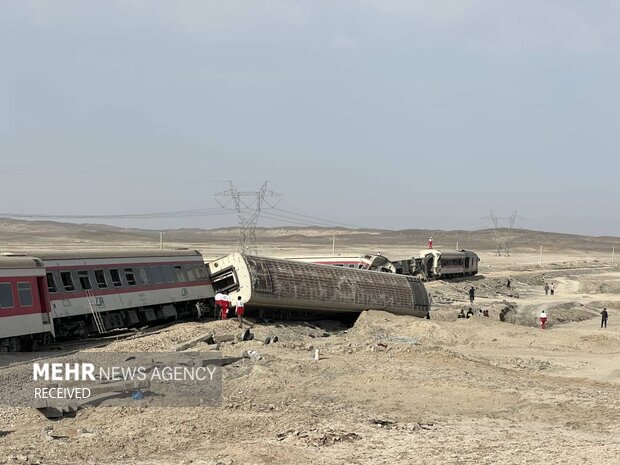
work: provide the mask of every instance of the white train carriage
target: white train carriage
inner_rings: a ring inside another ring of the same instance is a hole
[[[442,251],[435,249],[427,249],[421,251],[418,257],[411,257],[410,259],[400,260],[394,262],[397,274],[407,274],[419,277],[424,280],[431,279],[442,279],[472,276],[478,273],[479,256],[474,252],[465,250],[446,251]]]
[[[117,328],[140,326],[161,320],[168,320],[191,315],[196,312],[195,304],[213,297],[214,293],[201,254],[193,250],[150,251],[134,250],[130,251],[98,252],[43,252],[38,255],[46,269],[47,287],[57,336],[80,336],[94,332],[103,332]]]
[[[343,256],[339,255],[335,256],[296,257],[286,259],[293,261],[318,264],[337,266],[349,268],[395,273],[396,269],[392,263],[384,256],[380,254],[366,254],[362,255],[357,255]]]
[[[45,278],[45,269],[40,261],[31,257],[14,257],[0,256],[0,351],[17,351],[31,348],[36,343],[43,342],[53,336],[53,328]]]

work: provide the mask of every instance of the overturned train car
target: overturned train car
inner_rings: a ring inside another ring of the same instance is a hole
[[[428,294],[423,284],[418,278],[390,273],[320,265],[279,259],[251,256],[235,253],[209,263],[210,275],[215,291],[227,292],[233,304],[240,295],[249,309],[285,309],[293,311],[326,312],[357,312],[369,309],[382,310],[397,314],[425,317],[429,312]]]

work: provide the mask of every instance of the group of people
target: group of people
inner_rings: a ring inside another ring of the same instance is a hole
[[[549,293],[553,296],[555,293],[555,285],[553,282],[549,285],[546,281],[544,287],[545,295],[549,295]]]
[[[215,300],[216,314],[219,312],[221,320],[225,320],[228,319],[231,308],[231,301],[229,295],[225,293],[219,292],[215,296]],[[235,305],[235,313],[239,322],[239,327],[242,328],[243,326],[243,316],[245,312],[245,303],[240,295],[238,296]]]
[[[538,318],[540,323],[541,329],[545,329],[547,324],[548,318],[548,316],[545,311],[546,310],[542,310]],[[600,314],[601,314],[601,328],[606,328],[607,326],[608,316],[608,312],[606,308],[603,308],[603,309]]]
[[[458,319],[468,319],[474,315],[474,311],[473,310],[470,306],[466,314],[462,308],[457,316]],[[489,317],[489,310],[480,308],[478,311],[478,316],[481,317]]]

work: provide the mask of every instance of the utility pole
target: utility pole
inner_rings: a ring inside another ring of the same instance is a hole
[[[456,249],[454,250],[459,250],[459,243],[457,240],[456,245]]]
[[[163,250],[164,238],[164,232],[162,232],[164,231],[160,232],[160,250]]]
[[[258,191],[239,191],[230,180],[228,190],[215,194],[216,201],[224,208],[235,211],[238,218],[238,237],[237,248],[240,253],[257,254],[256,235],[256,226],[262,210],[265,204],[271,208],[276,204],[269,202],[268,198],[280,198],[280,194],[267,189],[268,182],[266,180]],[[228,199],[225,203],[222,199]]]
[[[612,247],[612,252],[611,263],[612,267],[614,265],[615,251],[615,247]]]
[[[540,262],[539,260],[540,266],[542,266],[542,259],[543,251],[543,247],[541,244],[540,249]]]
[[[335,235],[333,235],[332,238],[332,255],[336,256],[335,255]]]

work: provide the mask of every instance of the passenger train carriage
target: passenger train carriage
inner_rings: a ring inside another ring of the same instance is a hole
[[[380,254],[364,254],[366,255],[342,256],[324,256],[308,257],[288,258],[287,260],[317,264],[321,264],[351,268],[396,273],[395,267],[387,258]]]
[[[394,261],[397,274],[406,274],[416,276],[424,280],[433,279],[442,279],[472,276],[478,273],[479,258],[477,254],[471,251],[464,250],[442,251],[435,249],[427,249],[420,252],[419,256],[404,260]]]
[[[0,256],[0,351],[18,351],[31,346],[35,340],[44,339],[54,334],[54,330],[50,313],[50,309],[45,280],[45,270],[40,260],[27,257],[6,257]]]
[[[7,276],[0,281],[11,282],[14,308],[10,313],[5,306],[9,295],[5,284],[0,317],[0,350],[19,350],[20,345],[43,341],[50,336],[84,336],[90,333],[104,333],[113,329],[141,326],[155,322],[190,316],[196,313],[196,304],[213,297],[213,290],[201,254],[191,250],[155,251],[128,251],[100,252],[45,252],[33,254],[37,258],[23,257],[0,257],[0,267],[11,262],[16,264],[14,268],[2,268]],[[26,282],[19,279],[24,273],[28,274],[33,297],[31,306],[15,306],[15,296],[26,295]],[[30,313],[38,314],[45,322],[37,325]],[[17,319],[10,322],[7,318],[13,314]],[[21,343],[16,345],[15,338]]]

